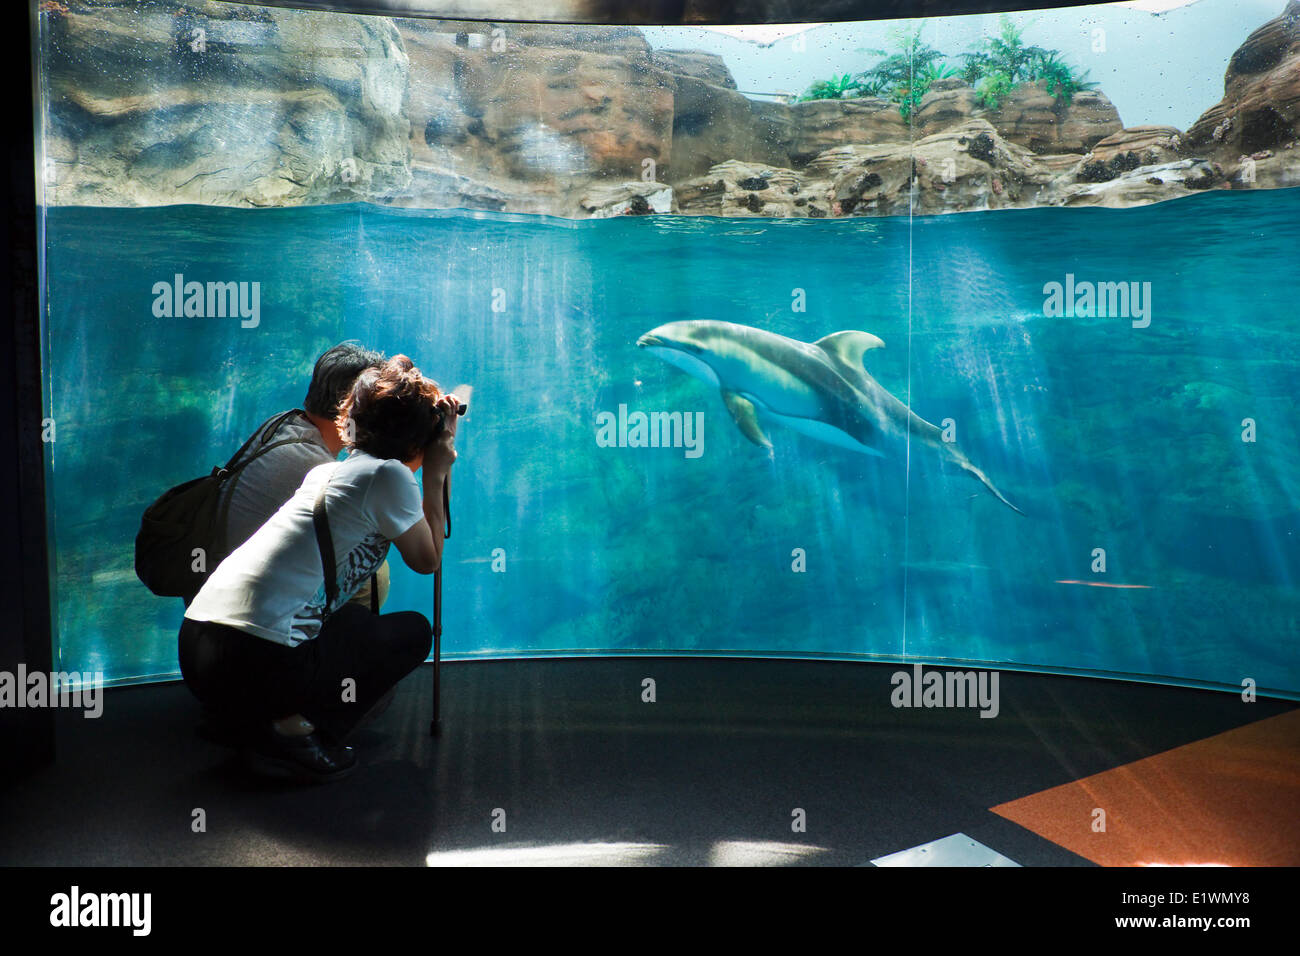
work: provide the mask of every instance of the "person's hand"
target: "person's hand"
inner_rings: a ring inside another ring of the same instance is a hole
[[[436,415],[441,415],[443,424],[426,448],[424,454],[424,468],[446,473],[457,458],[454,441],[459,421],[457,412],[460,402],[455,393],[448,393],[437,400],[434,407]]]

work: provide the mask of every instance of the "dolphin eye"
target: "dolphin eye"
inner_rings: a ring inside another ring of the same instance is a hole
[[[683,342],[679,344],[683,350],[692,354],[700,355],[703,351],[702,347],[692,342]]]

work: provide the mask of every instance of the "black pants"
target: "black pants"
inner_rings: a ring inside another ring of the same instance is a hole
[[[426,659],[431,647],[431,625],[421,613],[410,611],[378,615],[357,604],[346,604],[327,619],[317,637],[291,648],[220,624],[184,620],[179,635],[179,661],[186,685],[203,704],[226,719],[242,723],[273,720],[299,713],[335,736],[342,736],[397,682]]]

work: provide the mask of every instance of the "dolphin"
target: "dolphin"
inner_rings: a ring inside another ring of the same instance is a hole
[[[759,414],[813,438],[858,452],[883,457],[879,447],[887,442],[912,440],[935,451],[943,460],[976,477],[1002,504],[1023,515],[952,442],[943,441],[941,429],[919,417],[875,380],[865,369],[864,353],[885,345],[877,336],[861,331],[838,331],[810,344],[749,326],[711,320],[692,320],[667,323],[639,337],[636,345],[719,389],[724,403],[745,438],[771,452],[772,446],[757,420]]]

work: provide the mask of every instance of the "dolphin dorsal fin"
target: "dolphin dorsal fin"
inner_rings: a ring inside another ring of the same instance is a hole
[[[884,348],[885,344],[880,338],[870,333],[853,330],[832,333],[812,343],[830,356],[857,370],[864,370],[864,356],[867,351],[877,348]]]

